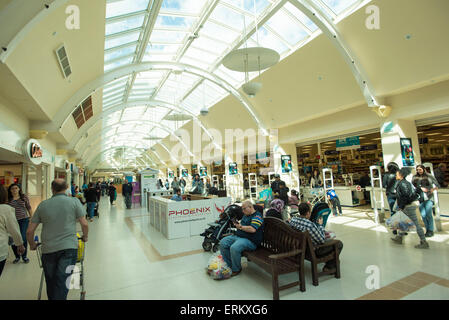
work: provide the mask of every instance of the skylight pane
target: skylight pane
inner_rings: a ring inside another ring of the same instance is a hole
[[[118,37],[107,39],[106,38],[105,45],[105,50],[122,45],[136,41],[139,39],[140,31],[134,31],[136,32],[129,33]]]
[[[168,11],[174,12],[185,13],[199,14],[204,6],[206,2],[206,0],[164,0],[161,7],[161,12]]]
[[[201,69],[207,70],[207,69],[211,67],[212,66],[208,64],[200,61],[198,61],[188,57],[184,57],[179,61],[182,63],[183,63],[197,67]]]
[[[122,66],[131,63],[133,59],[133,56],[131,56],[120,60],[118,60],[112,63],[109,63],[105,64],[104,69],[105,72]]]
[[[208,50],[208,51],[216,53],[218,56],[222,53],[228,48],[228,44],[210,39],[203,36],[198,38],[194,40],[191,47],[195,47],[201,49]]]
[[[221,2],[225,2],[231,5],[241,9],[244,10],[249,13],[254,14],[254,0],[244,0],[243,3],[243,7],[242,4],[242,0],[221,0]],[[266,0],[256,0],[256,14],[259,15],[270,5],[270,1]]]
[[[244,31],[246,23],[246,29],[248,30],[251,23],[254,22],[254,18],[244,15],[244,16],[240,13],[226,6],[219,4],[214,10],[211,15],[210,18],[240,31]],[[245,22],[243,21],[245,17]]]
[[[322,0],[334,13],[338,15],[350,7],[355,3],[359,1],[357,0]]]
[[[169,55],[161,54],[145,54],[145,55],[142,60],[144,62],[153,61],[172,62],[175,60],[176,56],[175,54],[167,54]]]
[[[236,40],[239,35],[240,34],[210,21],[207,21],[204,25],[200,32],[200,36],[203,34],[210,37],[214,39],[220,40],[229,44]]]
[[[151,53],[172,54],[177,53],[181,45],[161,45],[153,44],[149,43],[146,49],[146,53],[148,54]]]
[[[197,19],[192,17],[183,17],[173,16],[163,15],[159,15],[157,19],[155,24],[155,28],[161,27],[166,28],[173,28],[189,30]]]
[[[214,62],[218,59],[218,55],[215,55],[207,52],[203,50],[196,49],[196,48],[191,47],[186,51],[185,56],[186,56],[197,59],[201,59],[200,60],[210,64]]]
[[[289,49],[284,43],[276,37],[270,33],[264,27],[260,27],[258,31],[259,35],[259,43],[261,46],[269,48],[274,50],[278,52],[280,55],[285,52]],[[256,34],[254,34],[252,38],[255,42],[256,40]]]
[[[105,32],[106,36],[113,34],[140,27],[142,27],[144,20],[145,16],[143,13],[142,15],[129,17],[125,19],[116,21],[108,22],[106,24],[106,30]]]
[[[308,36],[308,33],[301,28],[299,24],[293,21],[287,14],[282,11],[278,11],[266,24],[277,33],[285,40],[291,45],[293,46]]]
[[[136,45],[133,45],[131,46],[126,47],[106,53],[105,54],[105,59],[104,57],[105,62],[107,62],[114,59],[132,54],[134,53],[136,49]]]
[[[313,32],[317,30],[318,28],[308,17],[289,2],[287,2],[284,6],[285,9],[294,16],[306,26],[309,30]]]
[[[119,0],[117,1],[108,2],[106,6],[106,18],[114,17],[134,12],[145,10],[148,8],[149,0]]]
[[[187,32],[177,31],[169,31],[157,30],[153,30],[153,31],[150,38],[150,42],[172,43],[182,43],[188,33]]]

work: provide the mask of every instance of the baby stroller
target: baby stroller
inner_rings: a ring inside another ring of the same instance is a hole
[[[325,228],[328,218],[331,212],[331,210],[326,202],[317,202],[313,207],[310,218],[311,221],[316,223],[321,216],[323,219],[323,225],[322,223],[323,228]]]
[[[228,235],[233,233],[234,226],[232,222],[234,220],[240,220],[243,216],[243,212],[241,207],[235,204],[227,207],[224,212],[220,214],[219,220],[214,223],[209,223],[209,227],[200,235],[204,237],[204,242],[203,240],[202,246],[205,251],[209,251],[212,249],[213,252],[217,252],[219,248],[219,243],[221,239]]]

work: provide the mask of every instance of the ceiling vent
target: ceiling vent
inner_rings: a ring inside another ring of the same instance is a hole
[[[63,45],[56,49],[56,53],[60,67],[61,67],[64,77],[64,78],[68,78],[71,75],[72,71],[69,62],[65,47]]]

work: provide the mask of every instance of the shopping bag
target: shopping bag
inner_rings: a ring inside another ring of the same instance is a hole
[[[392,230],[399,230],[405,232],[410,231],[416,226],[413,222],[405,213],[401,211],[397,211],[392,217],[386,220],[386,225]]]
[[[215,280],[220,280],[227,279],[231,277],[232,271],[227,265],[222,256],[218,251],[217,253],[212,256],[209,260],[207,270],[207,274],[212,278]]]

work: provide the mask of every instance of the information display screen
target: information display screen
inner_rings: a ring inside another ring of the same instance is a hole
[[[207,176],[207,167],[200,167],[200,176]]]
[[[234,163],[230,163],[229,166],[229,175],[234,175],[238,174],[238,169],[237,164],[235,161]]]
[[[292,168],[291,155],[282,155],[281,158],[282,173],[288,173],[292,171]]]

